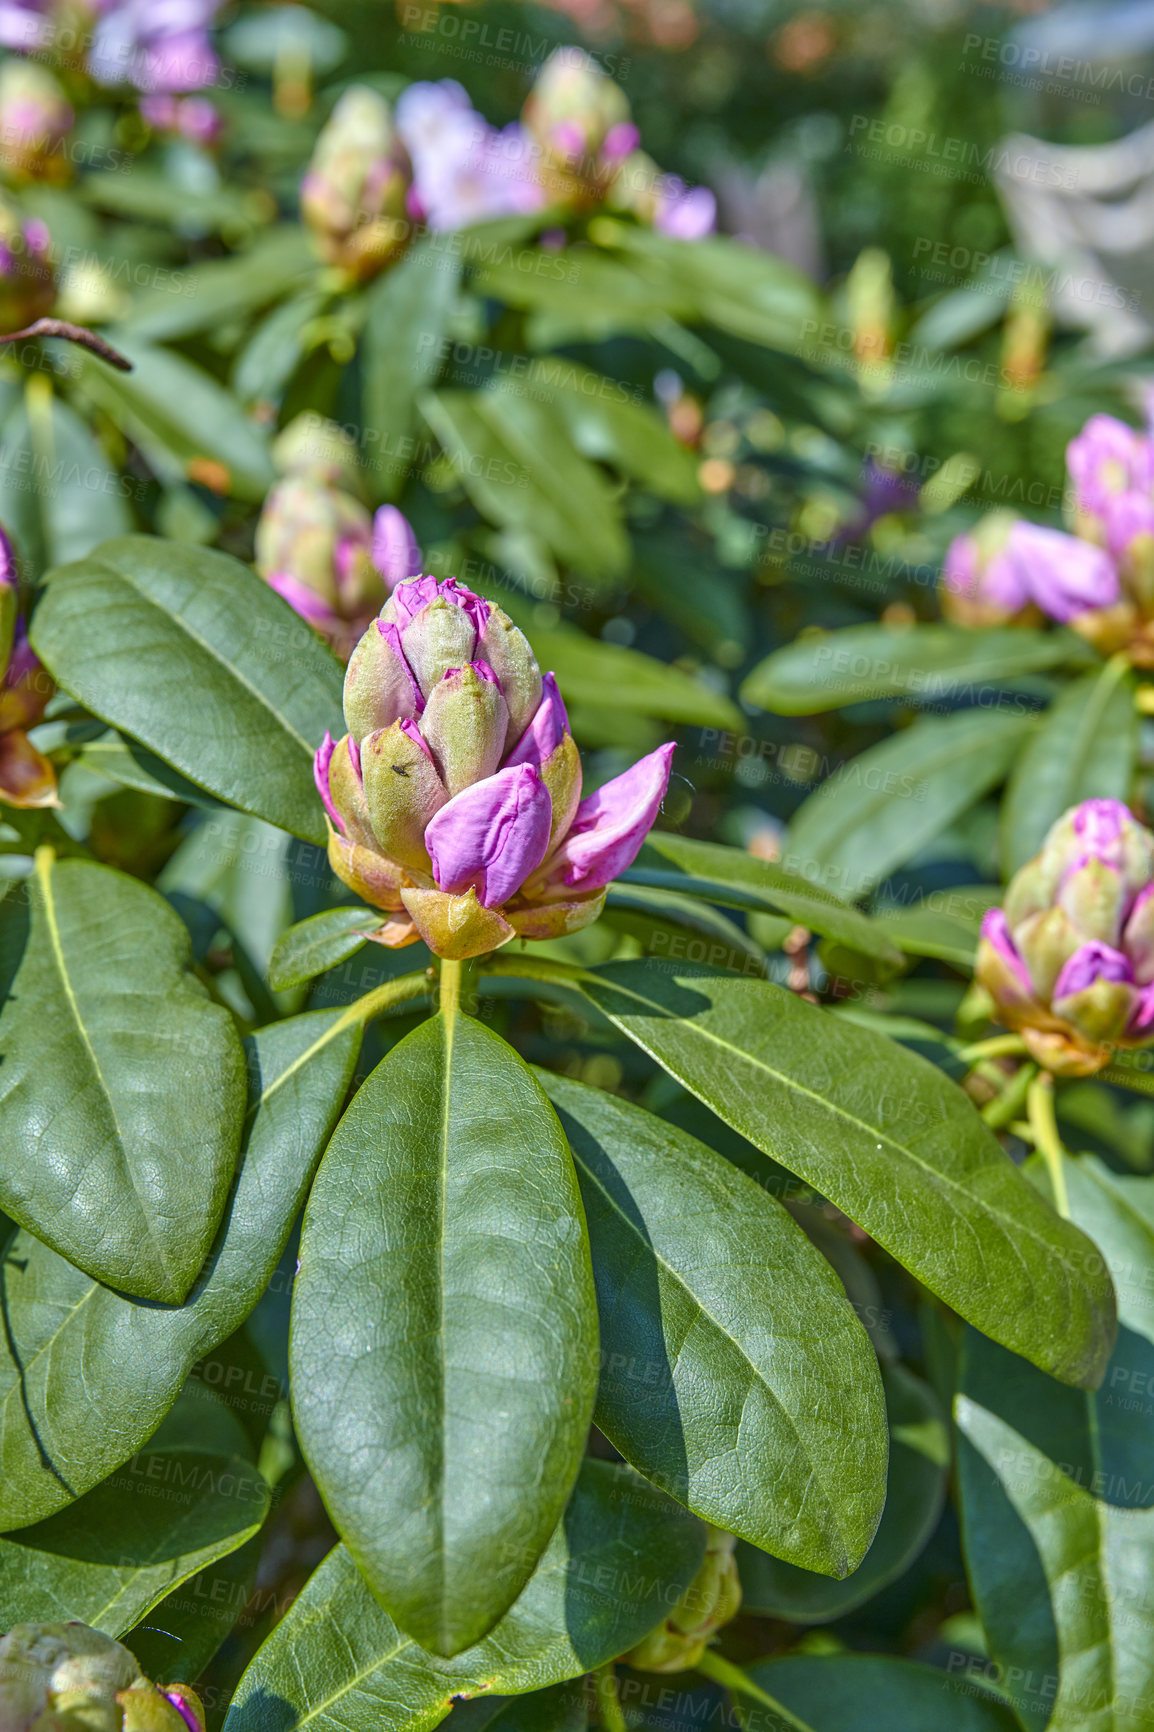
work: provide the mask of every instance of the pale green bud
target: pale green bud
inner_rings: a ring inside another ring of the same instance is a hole
[[[431,864],[424,838],[425,826],[450,797],[414,722],[397,722],[368,736],[361,744],[361,764],[365,798],[374,834],[381,850],[407,868],[428,872]]]
[[[478,662],[448,672],[431,692],[419,725],[450,796],[494,773],[501,762],[508,725],[508,711],[501,689],[486,664]]]

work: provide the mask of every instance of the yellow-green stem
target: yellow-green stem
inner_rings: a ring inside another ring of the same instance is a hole
[[[696,1670],[734,1692],[747,1696],[767,1706],[777,1714],[785,1725],[795,1732],[814,1732],[810,1725],[793,1714],[771,1695],[761,1688],[740,1668],[712,1650],[708,1650],[697,1663]]]
[[[1032,1063],[1022,1064],[1005,1082],[1000,1093],[983,1108],[981,1116],[992,1130],[1001,1130],[1019,1117],[1031,1084],[1037,1072],[1037,1066]]]
[[[1025,1054],[1028,1050],[1022,1038],[1016,1034],[1004,1034],[961,1048],[957,1055],[960,1061],[970,1066],[983,1059]]]
[[[443,959],[440,965],[439,1005],[443,1013],[450,1014],[458,1010],[469,1014],[475,1013],[477,998],[477,960],[460,961]]]
[[[601,1667],[594,1673],[597,1701],[602,1725],[606,1732],[627,1732],[626,1721],[619,1700],[614,1666],[610,1663]]]
[[[1046,1164],[1052,1187],[1055,1209],[1064,1218],[1071,1218],[1064,1169],[1064,1151],[1057,1128],[1053,1089],[1053,1078],[1049,1072],[1042,1072],[1031,1082],[1027,1094],[1027,1117],[1033,1139]]]

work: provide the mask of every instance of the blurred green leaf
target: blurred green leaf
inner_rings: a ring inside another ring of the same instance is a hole
[[[160,282],[134,297],[119,329],[151,342],[160,342],[211,329],[228,321],[247,315],[294,290],[301,277],[317,274],[317,261],[304,230],[295,225],[281,224],[263,233],[247,251],[226,259],[208,260],[169,274],[174,282]]]
[[[400,263],[379,278],[368,293],[368,312],[362,339],[362,418],[365,445],[363,454],[374,502],[399,498],[414,464],[413,435],[418,397],[435,382],[443,364],[443,342],[459,288],[460,262],[458,255],[432,243],[419,243]]]
[[[358,951],[372,932],[380,928],[383,919],[379,910],[359,906],[329,909],[293,925],[277,939],[269,963],[269,981],[274,991],[285,990],[309,980],[335,966]]]

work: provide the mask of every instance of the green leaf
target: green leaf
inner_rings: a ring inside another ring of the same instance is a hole
[[[0,1275],[0,1306],[6,1325],[0,1340],[0,1530],[29,1525],[70,1503],[124,1463],[157,1428],[196,1361],[230,1335],[249,1313],[272,1274],[346,1091],[359,1046],[360,1026],[348,1012],[323,1012],[288,1019],[251,1037],[248,1046],[250,1095],[247,1139],[232,1195],[207,1263],[188,1301],[178,1309],[139,1304],[95,1283],[31,1236],[20,1232],[8,1245]]]
[[[628,384],[599,375],[564,356],[542,356],[533,363],[529,373],[530,391],[555,407],[577,449],[587,458],[609,464],[640,483],[657,496],[684,505],[698,504],[702,495],[697,473],[698,461],[673,435],[665,421]],[[518,395],[518,383],[511,381],[502,387],[506,395]]]
[[[326,1153],[306,1214],[293,1307],[291,1364],[295,1415],[301,1445],[335,1524],[381,1603],[434,1652],[452,1655],[485,1636],[521,1592],[561,1515],[581,1459],[597,1383],[596,1305],[580,1196],[565,1140],[539,1084],[513,1049],[474,1019],[455,1013],[431,1018],[394,1047],[357,1094]]]
[[[74,1619],[115,1637],[122,1636],[164,1597],[199,1570],[234,1551],[260,1529],[269,1507],[269,1490],[253,1465],[245,1459],[187,1450],[167,1451],[153,1448],[131,1458],[123,1468],[65,1511],[0,1541],[0,1595],[9,1624]]]
[[[326,910],[293,925],[276,940],[269,963],[269,981],[274,991],[285,990],[315,977],[356,953],[364,944],[370,933],[381,928],[381,916],[379,910],[358,906]]]
[[[604,924],[639,940],[645,954],[675,959],[707,962],[711,966],[764,976],[766,972],[766,955],[760,943],[706,902],[672,891],[619,882],[610,886],[602,918]],[[784,921],[782,938],[793,928]]]
[[[954,1674],[887,1655],[843,1653],[819,1656],[794,1655],[749,1666],[747,1675],[815,1732],[1020,1732],[1010,1708],[978,1688],[962,1670]],[[753,1732],[763,1732],[771,1715],[745,1698],[734,1698],[738,1719]]]
[[[542,270],[540,249],[528,249],[488,264],[475,275],[472,286],[480,293],[532,312],[529,335],[535,346],[553,347],[556,331],[563,330],[567,340],[599,340],[620,332],[649,332],[657,321],[694,318],[696,311],[695,297],[687,285],[668,280],[650,282],[629,266],[583,245],[564,249],[554,255],[547,270]]]
[[[125,787],[205,808],[222,809],[215,799],[136,742],[111,731],[100,738],[85,742],[77,753],[77,760],[86,768]]]
[[[279,406],[297,369],[304,357],[309,338],[309,327],[324,311],[332,296],[322,290],[310,287],[299,292],[277,306],[263,318],[237,356],[231,378],[231,388],[243,405],[257,407]]]
[[[1001,849],[1003,874],[1007,879],[1039,851],[1048,828],[1070,807],[1092,797],[1128,799],[1135,767],[1138,718],[1134,703],[1134,679],[1124,658],[1116,658],[1100,670],[1082,676],[1063,693],[1019,758],[1002,805]]]
[[[173,1303],[185,1297],[212,1243],[235,1168],[245,1104],[244,1057],[231,1017],[194,977],[187,930],[163,898],[149,887],[110,868],[78,860],[57,861],[43,848],[25,893],[13,890],[0,906],[0,972],[6,995],[0,1018],[0,1136],[7,1151],[0,1174],[0,1207],[92,1277],[132,1294]]]
[[[985,886],[964,886],[943,896],[935,895],[930,901],[914,903],[899,909],[887,909],[873,917],[906,955],[937,958],[967,971],[973,968],[981,919],[993,900],[1000,900],[1000,890]]]
[[[1108,1358],[1114,1333],[1114,1294],[1097,1254],[1078,1230],[1058,1217],[1019,1173],[962,1091],[928,1062],[881,1036],[822,1010],[767,982],[642,962],[617,963],[590,970],[497,956],[488,971],[561,980],[585,993],[602,1013],[728,1124],[843,1210],[937,1295],[979,1328],[1067,1382],[1095,1384]]]
[[[558,415],[545,404],[492,391],[445,391],[420,395],[419,408],[451,462],[466,493],[480,512],[500,527],[523,528],[541,537],[563,563],[594,576],[623,577],[629,562],[629,545],[621,520],[617,492],[597,468],[577,453]]]
[[[1004,778],[1035,727],[1033,716],[977,709],[941,718],[923,718],[843,765],[804,801],[791,822],[787,841],[788,855],[808,877],[836,883],[844,896],[857,897],[933,842],[955,819]]]
[[[519,1697],[480,1698],[464,1702],[454,1708],[451,1718],[451,1732],[586,1732],[588,1725],[588,1705],[583,1681],[577,1680]]]
[[[260,1532],[241,1547],[190,1577],[156,1605],[146,1619],[124,1634],[124,1642],[136,1658],[143,1673],[159,1685],[199,1677],[244,1613],[253,1590],[264,1542]]]
[[[808,1569],[843,1578],[859,1564],[877,1528],[885,1495],[885,1409],[875,1355],[835,1273],[778,1201],[695,1137],[614,1096],[539,1070],[569,1140],[586,1209],[601,1322],[602,1369],[595,1419],[629,1463],[705,1520]]]
[[[888,936],[872,920],[793,869],[792,862],[786,866],[763,861],[741,849],[656,830],[647,838],[647,849],[671,861],[684,877],[663,876],[662,883],[691,894],[722,901],[724,905],[783,914],[796,923],[896,967],[900,964],[900,953]],[[642,866],[628,874],[629,880],[652,878],[656,875]]]
[[[1100,1390],[1090,1394],[1063,1389],[976,1335],[967,1336],[955,1409],[963,1441],[959,1461],[964,1539],[969,1576],[993,1654],[1003,1668],[1016,1710],[1029,1732],[1082,1732],[1089,1724],[1129,1732],[1149,1727],[1154,1710],[1154,1501],[1149,1468],[1149,1396],[1154,1384],[1154,1180],[1112,1174],[1092,1156],[1063,1162],[1072,1216],[1092,1237],[1117,1286],[1121,1326],[1117,1345]]]
[[[372,1595],[343,1545],[330,1554],[259,1652],[240,1682],[226,1722],[226,1732],[292,1732],[309,1725],[339,1724],[347,1732],[423,1732],[444,1720],[453,1699],[489,1692],[519,1694],[577,1677],[627,1650],[659,1623],[692,1579],[703,1557],[704,1535],[701,1525],[625,1466],[586,1460],[565,1513],[520,1598],[487,1639],[448,1661],[427,1654],[396,1627]]]
[[[213,329],[246,316],[284,294],[303,274],[316,275],[316,260],[304,229],[296,224],[284,224],[264,232],[246,252],[224,259],[211,259],[172,273],[160,272],[157,283],[135,297],[120,329],[149,342],[166,341]]]
[[[116,476],[98,442],[72,408],[54,396],[48,399],[46,413],[32,420],[22,401],[2,428],[6,462],[0,468],[0,518],[16,541],[37,575],[51,564],[81,557],[109,536],[127,533],[133,526],[127,502],[139,486],[131,476]]]
[[[878,1530],[860,1566],[845,1581],[834,1581],[742,1544],[738,1551],[744,1610],[798,1624],[825,1623],[859,1607],[904,1573],[919,1556],[936,1528],[944,1503],[950,1443],[941,1409],[930,1387],[895,1362],[882,1362],[881,1372],[885,1386],[890,1435],[890,1457],[885,1507]]]
[[[75,350],[80,385],[85,393],[140,448],[160,479],[204,478],[198,467],[208,462],[220,468],[220,490],[243,500],[260,502],[275,479],[266,436],[226,388],[180,354],[147,343],[130,331],[110,328],[107,339],[134,364],[130,374],[117,371],[83,349]]]
[[[379,277],[368,293],[368,313],[361,344],[364,456],[374,501],[398,499],[416,459],[412,436],[419,394],[434,383],[442,367],[444,338],[459,289],[460,256],[430,242],[416,245],[400,263]]]
[[[811,632],[770,655],[747,676],[740,693],[744,702],[783,715],[812,714],[849,704],[889,697],[901,697],[913,703],[963,702],[990,684],[1068,664],[1085,665],[1096,659],[1081,638],[1067,631],[1036,632],[1007,628],[980,630],[937,624],[905,627],[861,626],[837,632]]]
[[[222,800],[310,841],[324,842],[323,812],[313,784],[312,757],[326,730],[341,734],[341,666],[321,640],[251,569],[216,551],[134,536],[108,542],[86,559],[51,572],[30,633],[37,652],[61,685],[94,713],[142,742],[169,764]]]

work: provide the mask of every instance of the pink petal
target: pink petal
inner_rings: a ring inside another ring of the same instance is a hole
[[[548,845],[552,814],[551,799],[535,767],[524,765],[506,768],[460,792],[432,818],[424,834],[437,887],[451,894],[461,894],[473,885],[481,904],[495,909],[508,900],[543,859]]]

